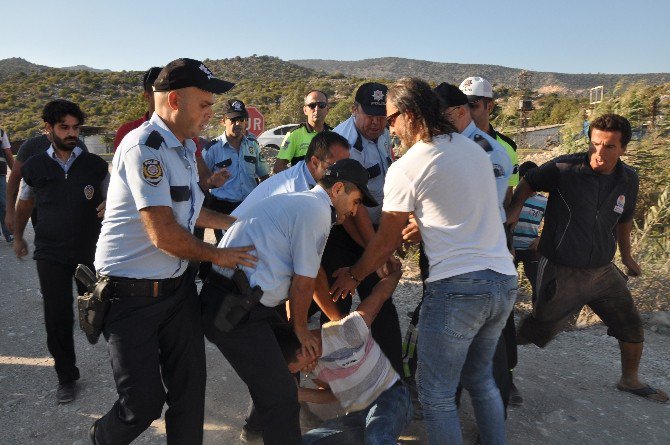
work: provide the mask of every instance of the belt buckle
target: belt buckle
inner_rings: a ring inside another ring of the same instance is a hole
[[[159,281],[152,281],[152,286],[153,298],[157,298],[159,294]]]

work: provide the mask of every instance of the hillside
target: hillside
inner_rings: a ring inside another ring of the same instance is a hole
[[[365,78],[372,77],[395,79],[407,76],[413,76],[436,82],[446,82],[458,84],[466,77],[477,75],[487,78],[496,87],[516,88],[518,75],[522,69],[494,65],[443,63],[392,57],[355,61],[346,61],[311,59],[307,60],[290,60],[294,64],[332,74],[340,74]],[[535,90],[552,87],[560,91],[578,92],[602,84],[609,92],[620,82],[625,85],[642,81],[652,85],[670,82],[670,73],[632,74],[572,74],[531,71],[532,76],[531,88]]]

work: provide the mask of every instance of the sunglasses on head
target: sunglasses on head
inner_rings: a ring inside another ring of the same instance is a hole
[[[327,107],[327,102],[314,102],[304,105],[306,106],[313,110],[314,109],[318,106],[321,109],[323,109]]]

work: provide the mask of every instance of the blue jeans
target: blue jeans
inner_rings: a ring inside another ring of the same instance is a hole
[[[412,404],[408,388],[403,384],[398,384],[383,392],[367,409],[347,414],[343,416],[327,420],[322,427],[308,431],[303,437],[303,445],[330,445],[353,444],[380,445],[395,445],[399,436],[412,419]]]
[[[504,409],[499,391],[494,382],[492,371],[492,359],[502,330],[515,302],[517,291],[517,277],[500,274],[490,270],[482,270],[428,283],[419,319],[417,384],[430,444],[462,445],[462,437],[455,399],[456,389],[460,381],[470,394],[482,445],[505,443]]]

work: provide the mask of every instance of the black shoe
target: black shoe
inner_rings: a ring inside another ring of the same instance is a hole
[[[95,439],[95,433],[97,426],[97,421],[98,423],[97,419],[91,426],[89,430],[89,437],[91,445],[96,445],[97,443]]]
[[[76,383],[77,382],[73,381],[59,385],[56,392],[56,399],[59,404],[63,404],[72,402],[75,398],[75,387]]]
[[[239,438],[242,443],[263,443],[262,433],[261,431],[253,430],[249,430],[243,427]]]
[[[521,406],[523,403],[523,398],[514,383],[511,384],[509,403],[510,406]]]
[[[5,238],[7,243],[12,243],[14,238],[12,234],[5,234]]]

